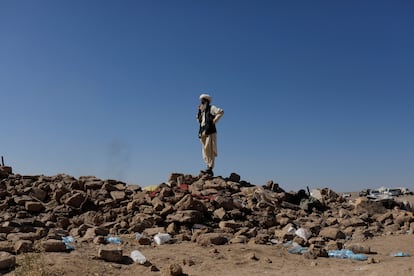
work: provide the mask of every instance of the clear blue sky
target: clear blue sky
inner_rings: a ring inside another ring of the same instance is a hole
[[[414,2],[408,0],[390,1],[180,1],[11,1],[0,0],[0,153],[19,174],[46,174],[96,175],[101,178],[114,178],[144,186],[165,182],[172,171],[195,174],[205,167],[201,157],[201,147],[197,137],[198,126],[195,117],[200,92],[212,94],[214,104],[224,109],[226,113],[218,125],[219,156],[216,161],[216,175],[228,176],[232,172],[238,172],[244,180],[260,185],[272,179],[289,191],[307,187],[330,187],[337,191],[349,191],[382,186],[404,186],[414,189]]]

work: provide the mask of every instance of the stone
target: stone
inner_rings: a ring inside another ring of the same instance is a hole
[[[160,271],[158,267],[154,265],[151,265],[150,268],[151,273],[152,272],[156,272]]]
[[[368,199],[364,197],[360,197],[355,200],[354,207],[354,211],[359,214],[361,214],[366,213],[370,215],[379,214],[383,214],[387,212],[387,210],[380,201],[373,201]]]
[[[227,244],[228,240],[227,236],[223,235],[225,234],[217,233],[207,233],[203,234],[200,234],[197,238],[197,244],[202,245],[200,246],[218,245],[222,245]]]
[[[178,183],[178,179],[180,178],[184,178],[184,174],[180,173],[171,173],[168,179],[169,179],[168,182],[173,182]]]
[[[75,194],[71,196],[67,199],[65,201],[65,205],[69,206],[76,209],[80,209],[82,205],[85,201],[86,199],[85,195],[81,193],[75,193]]]
[[[171,264],[167,267],[167,271],[166,272],[168,276],[181,276],[183,275],[183,271],[181,265],[174,263],[175,264]]]
[[[324,205],[327,205],[328,203],[335,202],[340,198],[338,194],[328,188],[323,188],[325,189],[315,189],[311,191],[311,195],[312,197],[317,199],[318,201]]]
[[[214,217],[219,219],[222,220],[226,218],[227,216],[227,214],[224,208],[221,208],[214,210],[213,215]]]
[[[250,239],[249,243],[258,244],[267,244],[269,240],[270,236],[267,234],[262,233],[258,234],[254,237]]]
[[[369,246],[357,243],[356,244],[352,244],[346,245],[346,247],[345,248],[350,250],[354,252],[352,253],[372,254],[371,248]]]
[[[174,215],[174,213],[167,216],[166,218],[166,222],[168,223],[173,222],[177,222],[185,224],[192,224],[201,222],[202,218],[202,214],[199,211],[195,210],[185,210],[183,211],[177,211]]]
[[[179,201],[175,204],[175,209],[179,211],[188,210],[196,210],[202,213],[206,211],[206,209],[204,205],[201,201],[198,200],[193,198],[190,194],[187,194]]]
[[[285,215],[287,214],[284,213],[280,213],[276,215],[276,223],[277,223],[281,226],[283,227],[287,225],[292,222],[292,219]]]
[[[213,203],[214,204],[216,208],[224,208],[224,210],[228,211],[233,209],[235,207],[233,201],[234,200],[230,197],[218,196],[216,196]]]
[[[67,250],[66,247],[65,243],[61,240],[50,239],[48,240],[42,241],[41,244],[42,248],[46,251],[44,252],[64,252]]]
[[[104,245],[99,248],[98,253],[98,258],[102,259],[109,262],[121,262],[123,258],[123,252],[120,246],[109,244],[111,245]]]
[[[27,240],[34,241],[39,240],[42,236],[40,232],[30,232],[26,233],[11,233],[7,235],[7,239],[10,241]]]
[[[121,201],[125,199],[125,192],[123,191],[111,191],[110,194],[113,200],[117,201]]]
[[[44,208],[43,204],[39,202],[27,201],[25,203],[25,209],[29,212],[41,212]]]
[[[376,217],[376,220],[381,223],[383,224],[384,222],[388,220],[393,219],[393,215],[391,211],[387,212],[383,214]]]
[[[13,244],[9,241],[0,241],[0,252],[3,251],[11,253],[14,253],[14,249]]]
[[[146,228],[143,232],[143,234],[147,235],[147,236],[151,237],[159,233],[165,233],[166,231],[165,227],[154,227],[152,228]]]
[[[258,261],[259,259],[254,252],[250,252],[252,253],[248,253],[245,258],[248,260]]]
[[[346,237],[344,233],[338,228],[334,227],[325,227],[319,232],[319,236],[324,238],[327,239],[335,240],[340,239],[345,239]]]
[[[313,244],[311,244],[308,249],[308,252],[305,254],[309,254],[310,259],[314,258],[315,257],[328,257],[328,253],[326,249],[318,246],[316,246]]]
[[[17,254],[25,253],[27,252],[31,252],[34,250],[33,246],[33,242],[28,240],[19,240],[14,243],[14,252]]]
[[[240,235],[238,236],[236,236],[232,238],[229,242],[231,244],[242,244],[247,243],[248,239],[246,236]]]
[[[10,270],[14,268],[16,264],[16,257],[11,254],[7,252],[0,252],[0,270]]]
[[[13,227],[7,226],[0,226],[0,233],[9,233],[13,231],[14,229]]]
[[[236,172],[235,174],[234,172],[230,174],[229,179],[230,181],[235,182],[240,182],[241,177]]]
[[[169,205],[165,207],[161,210],[160,215],[164,217],[168,215],[173,213],[174,211],[174,210],[173,206]]]
[[[167,226],[166,231],[168,233],[174,235],[176,233],[177,229],[176,225],[174,224],[176,223],[171,223]]]
[[[413,222],[413,215],[412,213],[408,213],[410,214],[404,212],[397,215],[394,219],[394,223],[399,224],[401,226],[405,224],[405,223],[409,223]]]
[[[295,233],[296,229],[295,229],[293,224],[289,223],[284,226],[283,229],[276,229],[274,233],[275,236],[280,239],[285,240],[293,240],[295,236]]]
[[[43,202],[46,198],[47,196],[47,192],[37,187],[32,187],[31,190],[31,196]]]
[[[234,230],[238,229],[242,227],[242,224],[240,223],[238,223],[233,220],[231,221],[220,221],[219,226],[219,228],[224,230],[225,229],[229,229]]]
[[[328,226],[333,226],[338,224],[338,219],[335,217],[330,217],[325,220],[325,221]]]
[[[358,217],[352,217],[347,219],[341,220],[341,224],[345,227],[350,227],[348,226],[355,227],[365,226],[368,224]]]
[[[335,240],[329,240],[326,246],[326,250],[338,250],[342,249],[343,245],[344,244],[340,242]]]
[[[89,179],[83,184],[86,190],[96,190],[100,189],[103,185],[104,183],[103,181],[96,178],[93,178]],[[81,178],[79,178],[79,181],[81,181]]]
[[[387,234],[393,234],[397,233],[400,229],[400,225],[395,223],[396,224],[392,224],[390,225],[384,226],[384,232]]]
[[[296,236],[295,236],[293,240],[293,242],[299,244],[301,246],[306,247],[308,244],[307,240],[303,239],[302,237]]]
[[[164,203],[160,198],[156,197],[153,199],[152,199],[151,203],[154,208],[155,211],[162,211],[164,209],[165,205]]]
[[[26,195],[21,195],[23,196],[13,196],[13,198],[14,202],[18,205],[25,206],[25,204],[27,201],[31,201],[33,200],[30,196]]]
[[[95,229],[97,228],[91,227],[93,228],[88,228],[82,238],[81,241],[86,242],[90,242],[94,240],[97,235]]]
[[[373,258],[374,257],[369,257],[367,261],[368,264],[372,264],[379,263],[379,261],[378,260]]]
[[[141,236],[136,239],[139,244],[142,245],[151,245],[152,242],[150,238],[145,236]]]
[[[105,244],[106,242],[106,240],[104,236],[98,236],[94,238],[93,241],[94,244]]]

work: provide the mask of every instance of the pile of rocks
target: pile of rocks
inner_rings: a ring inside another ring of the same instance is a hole
[[[141,233],[139,240],[140,244],[151,244],[153,235],[160,233],[169,233],[175,242],[192,241],[204,246],[212,244],[243,243],[269,244],[293,241],[308,248],[313,256],[326,256],[326,249],[341,249],[348,240],[358,240],[377,235],[414,232],[414,217],[411,211],[404,210],[404,206],[394,200],[380,201],[373,201],[366,198],[358,198],[352,201],[344,198],[329,189],[318,190],[317,194],[311,197],[303,190],[296,192],[286,192],[276,183],[270,181],[263,186],[256,186],[241,180],[239,175],[233,173],[227,178],[204,175],[195,176],[177,173],[171,175],[168,182],[163,183],[152,189],[147,189],[114,180],[102,180],[92,176],[82,176],[77,179],[69,175],[61,174],[54,176],[27,176],[2,172],[0,176],[0,252],[7,252],[12,255],[1,255],[2,260],[10,260],[4,266],[0,260],[0,270],[13,264],[13,255],[34,250],[36,241],[44,251],[63,251],[67,250],[61,237],[72,236],[81,242],[105,243],[107,235],[116,235]],[[114,258],[119,261],[119,254]]]

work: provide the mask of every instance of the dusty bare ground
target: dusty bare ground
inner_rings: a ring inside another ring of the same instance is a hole
[[[135,263],[129,264],[121,264],[111,263],[96,259],[98,245],[90,244],[76,244],[76,249],[68,253],[36,253],[37,266],[27,268],[27,256],[21,255],[17,257],[17,266],[15,271],[5,274],[9,275],[154,275],[165,275],[166,268],[171,264],[176,263],[181,265],[185,274],[190,275],[239,275],[375,275],[414,275],[414,263],[412,257],[391,257],[390,252],[401,251],[414,253],[414,234],[377,237],[363,242],[363,244],[370,246],[372,251],[378,253],[370,256],[375,262],[325,258],[319,258],[315,260],[306,259],[301,255],[289,254],[283,245],[258,245],[242,244],[207,247],[203,247],[191,242],[186,242],[178,244],[169,244],[158,246],[146,246],[138,245],[134,239],[125,236],[122,246],[124,255],[128,257],[131,250],[138,249],[146,256],[147,260],[161,271],[151,271],[151,267]],[[252,259],[253,253],[257,260]]]

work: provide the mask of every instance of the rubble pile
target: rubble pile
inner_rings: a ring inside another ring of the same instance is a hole
[[[37,242],[44,251],[64,251],[68,249],[67,244],[61,238],[68,236],[74,237],[78,242],[92,242],[96,244],[105,244],[107,237],[125,234],[136,234],[140,244],[145,245],[151,244],[153,236],[160,233],[170,233],[172,242],[193,241],[203,246],[233,243],[247,243],[266,244],[285,243],[291,241],[308,248],[307,253],[310,257],[327,256],[328,249],[341,249],[350,241],[356,241],[378,235],[414,232],[414,217],[412,212],[404,209],[402,204],[394,200],[376,201],[361,197],[354,200],[345,199],[328,188],[320,190],[311,196],[303,190],[296,192],[286,192],[271,180],[263,186],[256,186],[241,180],[239,175],[233,173],[227,178],[210,176],[201,174],[197,176],[175,173],[170,176],[169,181],[148,189],[114,180],[102,180],[92,176],[82,176],[77,179],[68,175],[45,176],[41,175],[29,176],[9,173],[2,171],[0,175],[0,252],[8,252],[7,260],[13,260],[13,255],[34,250]],[[117,261],[122,258],[122,251],[117,250],[107,251],[102,247],[98,253],[104,260]]]

